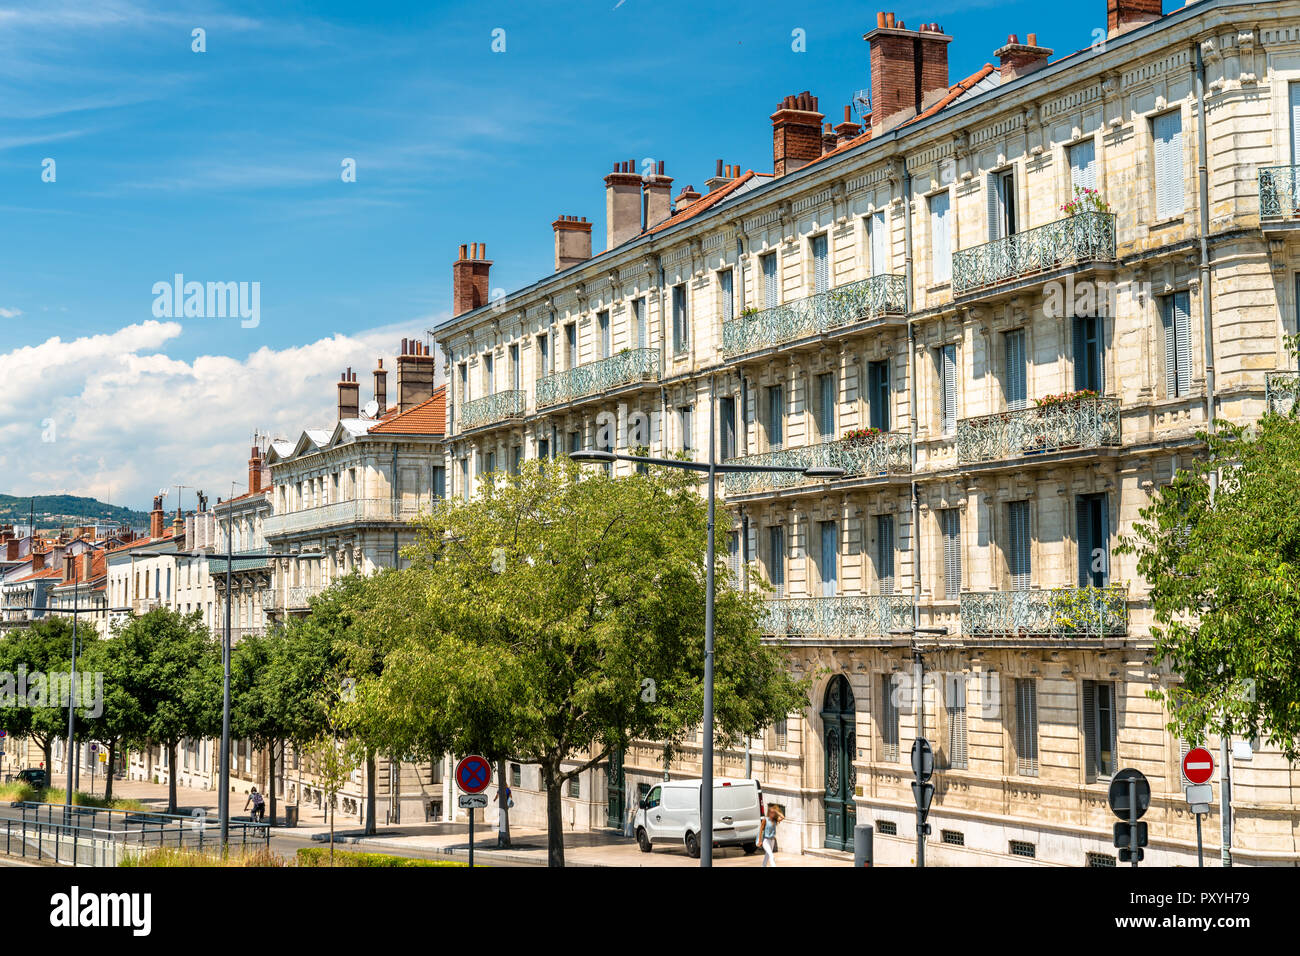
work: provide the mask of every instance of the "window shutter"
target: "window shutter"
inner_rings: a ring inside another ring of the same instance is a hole
[[[1074,364],[1074,390],[1081,390],[1087,387],[1087,373],[1088,369],[1087,352],[1087,338],[1084,318],[1077,316],[1072,319],[1072,329]]]
[[[1185,291],[1172,295],[1177,367],[1177,386],[1179,396],[1190,393],[1190,374],[1191,366],[1189,296]]]
[[[1024,501],[1008,502],[1007,508],[1008,528],[1008,562],[1013,590],[1024,590],[1029,588],[1030,580],[1029,501]]]
[[[645,299],[637,299],[633,301],[633,307],[636,327],[637,343],[638,348],[643,349],[647,347],[646,340],[646,332]]]
[[[1070,148],[1071,178],[1071,186],[1086,189],[1096,189],[1096,183],[1095,140],[1089,139],[1076,144]]]
[[[894,523],[892,515],[878,515],[877,520],[877,561],[879,593],[883,595],[892,595],[894,591]]]
[[[1036,680],[1032,678],[1016,680],[1017,702],[1017,769],[1020,774],[1037,776],[1039,770],[1038,753],[1038,738],[1036,692]]]
[[[1005,201],[1002,191],[1002,180],[999,174],[993,173],[986,176],[986,199],[988,230],[988,237],[990,241],[997,240],[1003,238],[1003,230]]]
[[[1291,165],[1300,164],[1300,82],[1291,82],[1289,86],[1291,143]]]
[[[1095,782],[1097,778],[1097,736],[1095,682],[1088,680],[1082,681],[1084,745],[1084,762],[1085,782]]]
[[[824,522],[820,524],[821,546],[821,558],[820,565],[822,589],[822,597],[834,597],[836,593],[838,541],[837,526],[834,522]]]
[[[775,253],[769,253],[762,258],[762,264],[764,279],[764,285],[765,303],[767,308],[775,308],[779,303],[777,272],[777,258]]]
[[[967,724],[966,683],[964,675],[952,675],[947,683],[950,702],[947,708],[948,724],[948,767],[964,770],[967,766]]]
[[[1096,546],[1092,536],[1093,526],[1092,518],[1093,502],[1086,496],[1077,496],[1076,501],[1076,524],[1078,548],[1078,583],[1081,588],[1092,585],[1091,563],[1093,550]]]
[[[743,585],[740,555],[740,547],[739,532],[731,532],[728,537],[729,552],[728,557],[728,565],[734,587],[739,591]]]
[[[770,582],[773,587],[773,596],[777,599],[784,598],[784,535],[782,526],[774,526],[769,529],[769,556],[770,560],[769,573]]]
[[[722,321],[731,321],[734,315],[733,272],[728,269],[719,273],[722,302]]]
[[[944,345],[941,350],[942,372],[942,429],[945,435],[953,434],[956,428],[957,406],[957,392],[956,345]]]
[[[888,271],[888,241],[886,220],[883,210],[874,213],[869,221],[871,248],[871,275],[885,275]]]
[[[961,580],[961,558],[960,513],[958,509],[952,508],[941,511],[943,525],[944,551],[945,599],[956,599],[960,596]]]
[[[880,680],[881,696],[880,708],[881,722],[882,755],[885,761],[896,762],[899,758],[899,739],[898,712],[893,698],[892,675],[883,673]]]
[[[1160,300],[1161,319],[1164,337],[1165,353],[1165,384],[1167,397],[1173,397],[1178,395],[1178,374],[1176,340],[1174,320],[1174,307],[1173,296],[1163,296]]]
[[[931,196],[929,202],[931,214],[932,278],[934,282],[948,281],[951,275],[950,239],[948,225],[949,195],[946,191]]]
[[[1005,333],[1004,340],[1006,366],[1005,389],[1008,409],[1015,410],[1026,408],[1027,402],[1025,333],[1022,329]]]
[[[828,291],[829,283],[828,254],[827,250],[828,242],[825,234],[812,238],[812,251],[814,263],[814,292],[818,294]]]
[[[1161,219],[1181,214],[1184,208],[1183,158],[1181,116],[1178,110],[1156,117],[1154,123],[1157,218]]]

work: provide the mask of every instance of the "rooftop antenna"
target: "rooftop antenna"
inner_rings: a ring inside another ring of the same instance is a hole
[[[870,89],[860,89],[852,96],[852,104],[854,111],[861,120],[865,121],[869,120],[872,112],[871,97],[871,93]]]

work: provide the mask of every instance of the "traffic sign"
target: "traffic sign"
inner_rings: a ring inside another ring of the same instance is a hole
[[[930,809],[935,790],[934,785],[928,782],[924,783],[912,782],[912,788],[916,806],[920,819],[924,822]]]
[[[1188,786],[1185,791],[1186,798],[1191,810],[1194,814],[1206,814],[1210,812],[1210,807],[1213,801],[1213,785],[1208,784],[1196,784]]]
[[[487,789],[491,779],[491,767],[486,758],[478,755],[472,755],[462,758],[458,763],[455,770],[455,779],[460,789],[466,793],[477,794]]]
[[[475,808],[486,808],[488,799],[486,794],[461,794],[459,797],[459,807],[468,809]]]
[[[1185,778],[1190,784],[1205,784],[1211,780],[1214,769],[1213,755],[1204,747],[1196,747],[1189,750],[1182,760],[1182,771]]]
[[[914,773],[919,781],[923,782],[931,778],[934,766],[934,760],[931,747],[925,738],[916,738],[911,753],[911,765]]]
[[[1150,806],[1151,793],[1149,784],[1145,776],[1137,769],[1125,769],[1118,772],[1112,779],[1108,793],[1108,802],[1114,814],[1122,820],[1128,820],[1130,816],[1129,801],[1129,780],[1136,780],[1136,811],[1133,815],[1134,819],[1142,817]]]
[[[7,736],[7,731],[3,730],[0,730],[0,738],[3,738]]]
[[[97,753],[99,748],[97,743],[91,743],[89,747],[91,753],[93,754]]]

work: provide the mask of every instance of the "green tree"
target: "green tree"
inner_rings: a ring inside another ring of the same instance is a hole
[[[392,641],[383,674],[362,684],[348,721],[368,724],[398,751],[436,756],[442,752],[504,754],[540,765],[547,798],[549,862],[564,865],[561,795],[564,782],[638,739],[663,740],[672,748],[694,731],[702,719],[706,510],[690,477],[665,470],[615,478],[565,462],[533,463],[516,476],[488,481],[474,501],[455,501],[422,520],[419,542],[408,551],[411,567],[383,577],[371,616]],[[789,675],[776,651],[760,645],[757,628],[763,597],[733,589],[723,559],[717,563],[715,733],[719,745],[730,746],[805,704],[805,687]]]
[[[330,866],[334,866],[335,842],[335,814],[338,795],[350,775],[361,764],[358,755],[362,748],[356,741],[342,740],[332,732],[324,732],[307,746],[306,753],[313,766],[316,777],[325,795],[329,818],[330,838]]]
[[[143,738],[145,731],[144,713],[139,700],[133,694],[132,675],[140,671],[143,661],[134,655],[139,648],[138,643],[121,641],[116,633],[107,638],[90,644],[79,665],[79,670],[89,675],[98,673],[102,677],[103,697],[101,712],[98,716],[83,720],[87,735],[107,746],[105,799],[112,799],[113,771],[119,751],[131,741]]]
[[[48,616],[26,627],[10,629],[0,641],[0,671],[18,678],[21,673],[46,675],[69,672],[71,662],[73,630],[71,619]],[[34,686],[30,686],[26,700],[19,700],[16,686],[0,692],[0,723],[10,735],[29,738],[42,750],[46,772],[52,772],[52,752],[54,739],[67,736],[68,710],[59,704],[57,692],[40,700]],[[84,647],[94,635],[90,628],[78,627],[78,644]]]
[[[1211,733],[1265,738],[1292,760],[1300,759],[1300,420],[1268,414],[1253,430],[1221,423],[1218,434],[1201,436],[1207,445],[1204,456],[1186,463],[1170,484],[1158,490],[1119,550],[1137,555],[1137,570],[1150,582],[1155,656],[1173,671],[1176,681],[1158,694],[1169,704],[1171,731],[1197,743]],[[1222,475],[1216,491],[1210,491],[1216,473]]]

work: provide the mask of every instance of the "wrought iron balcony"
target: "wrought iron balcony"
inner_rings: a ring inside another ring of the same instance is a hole
[[[279,611],[305,609],[309,606],[309,598],[319,593],[323,589],[313,586],[291,586],[282,590],[266,589],[261,592],[261,606],[264,611]]]
[[[1258,168],[1258,181],[1260,212],[1260,221],[1269,220],[1289,219],[1300,216],[1300,166],[1274,166]]]
[[[1300,372],[1288,371],[1275,371],[1266,373],[1266,395],[1267,411],[1281,415],[1290,415],[1294,409],[1297,392],[1300,391]]]
[[[560,404],[601,393],[610,389],[639,382],[653,382],[659,379],[661,372],[661,362],[659,349],[641,348],[623,350],[611,356],[544,377],[536,384],[536,403],[539,408]]]
[[[525,415],[526,399],[525,392],[518,390],[506,390],[466,402],[461,407],[459,413],[459,429],[463,431],[489,424],[521,419]]]
[[[960,596],[961,631],[966,636],[1101,637],[1126,634],[1128,629],[1128,587],[1113,585],[1105,587],[1059,588],[1040,590],[1017,590],[986,592],[963,592]]]
[[[913,623],[913,603],[910,595],[847,595],[832,597],[771,599],[766,604],[766,611],[761,627],[763,634],[779,638],[816,638],[887,637],[891,631],[910,628]]]
[[[1039,273],[1093,261],[1114,261],[1116,257],[1115,217],[1112,213],[1086,212],[954,253],[952,259],[952,286],[954,295],[962,295]]]
[[[826,332],[883,314],[904,312],[906,307],[906,283],[903,275],[885,274],[840,286],[822,293],[763,310],[741,315],[722,324],[722,354],[729,358]]]
[[[1100,397],[1085,397],[1050,404],[959,421],[956,432],[958,464],[966,464],[1013,459],[1065,450],[1117,446],[1121,443],[1119,399]]]
[[[442,499],[432,498],[426,495],[412,500],[395,501],[390,498],[368,499],[353,499],[266,517],[263,524],[263,536],[268,539],[290,534],[375,523],[408,523],[422,512],[426,512],[439,505]]]
[[[863,477],[879,477],[909,474],[911,466],[910,437],[903,433],[882,433],[872,438],[839,440],[730,459],[728,464],[809,468],[814,467],[834,467],[844,469],[844,478]],[[740,495],[822,482],[826,479],[808,478],[798,472],[741,472],[724,474],[724,495]]]

